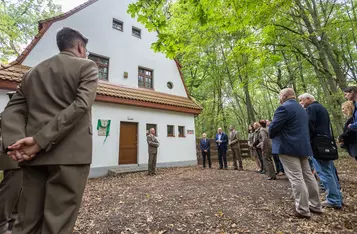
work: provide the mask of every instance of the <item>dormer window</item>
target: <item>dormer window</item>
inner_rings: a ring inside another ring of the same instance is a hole
[[[132,28],[132,35],[138,38],[141,38],[141,29],[140,29],[133,27]]]
[[[109,58],[90,53],[88,57],[88,59],[92,60],[93,61],[97,64],[98,68],[98,77],[101,81],[102,80],[108,81],[109,65]]]
[[[118,31],[123,31],[123,22],[119,20],[115,19],[113,19],[113,23],[112,25],[113,29],[120,30]]]

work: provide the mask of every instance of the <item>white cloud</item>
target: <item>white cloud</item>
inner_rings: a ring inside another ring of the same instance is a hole
[[[62,7],[63,12],[66,12],[74,8],[87,1],[88,0],[54,0],[55,3],[61,5]]]

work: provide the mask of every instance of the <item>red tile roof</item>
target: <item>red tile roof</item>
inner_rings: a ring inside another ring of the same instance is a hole
[[[100,81],[97,91],[97,101],[110,102],[114,103],[154,108],[195,114],[199,114],[202,110],[201,106],[189,98],[173,95],[163,93],[150,90],[130,88],[111,84],[107,82]],[[17,65],[4,68],[0,68],[0,88],[9,89],[15,89],[18,84],[21,80],[23,76],[30,68],[22,65]]]

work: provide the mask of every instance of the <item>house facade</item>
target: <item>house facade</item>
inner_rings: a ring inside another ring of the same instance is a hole
[[[194,117],[200,113],[201,108],[188,94],[182,76],[181,67],[178,61],[166,58],[163,54],[154,52],[150,49],[151,45],[156,39],[156,33],[148,32],[146,28],[126,13],[129,4],[134,1],[128,0],[91,0],[66,13],[39,23],[39,33],[18,58],[8,66],[0,69],[0,108],[4,108],[8,100],[5,92],[15,89],[25,72],[42,61],[58,53],[57,45],[55,40],[57,31],[65,26],[76,28],[90,40],[86,48],[91,52],[89,58],[97,63],[99,70],[99,85],[93,111],[92,120],[94,132],[93,137],[93,161],[91,167],[90,177],[94,177],[106,175],[109,169],[124,166],[146,166],[148,161],[148,147],[146,141],[147,130],[152,127],[156,129],[160,145],[158,153],[158,167],[197,165],[194,128]]]

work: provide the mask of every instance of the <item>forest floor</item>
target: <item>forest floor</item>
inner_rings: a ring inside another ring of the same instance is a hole
[[[248,159],[244,161],[246,171],[218,170],[215,164],[213,169],[204,169],[197,167],[158,169],[156,177],[148,177],[144,172],[89,180],[86,189],[76,226],[75,233],[85,234],[120,233],[253,233],[357,233],[357,162],[348,156],[336,162],[342,186],[345,206],[342,210],[325,209],[322,216],[315,215],[309,220],[301,220],[288,215],[293,208],[293,202],[289,182],[285,176],[280,177],[275,181],[265,181],[264,176],[254,172],[254,162]],[[325,197],[321,193],[321,198]]]

